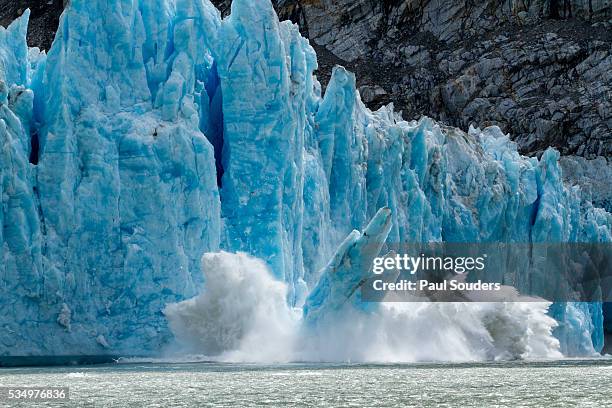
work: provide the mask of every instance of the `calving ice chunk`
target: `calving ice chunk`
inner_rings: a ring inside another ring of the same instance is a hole
[[[90,354],[156,355],[174,340],[163,309],[206,291],[207,283],[200,270],[200,258],[204,252],[244,252],[261,259],[273,278],[285,284],[287,307],[303,308],[306,324],[325,320],[349,300],[352,312],[374,317],[381,309],[372,310],[353,297],[352,291],[379,252],[359,250],[360,242],[376,238],[376,244],[410,242],[610,242],[611,215],[584,200],[579,189],[563,185],[557,152],[548,149],[539,159],[520,156],[514,144],[497,128],[456,130],[427,119],[405,122],[388,105],[373,113],[361,103],[353,74],[337,66],[324,95],[313,72],[317,69],[316,53],[291,22],[279,22],[269,0],[234,0],[231,15],[224,19],[208,0],[156,0],[133,2],[114,0],[72,0],[63,14],[56,39],[48,55],[26,48],[27,14],[0,34],[0,306],[4,312],[0,318],[0,355]],[[554,304],[549,311],[559,324],[555,332],[566,355],[591,355],[603,344],[602,304]],[[458,314],[459,325],[444,326],[449,337],[465,329],[476,337],[485,334],[481,317],[501,316],[518,333],[534,332],[516,319],[535,312],[540,342],[555,343],[549,333],[555,324],[545,316],[548,304],[534,310],[517,303],[502,310],[496,305]],[[444,318],[446,306],[430,306],[418,316],[405,310],[414,326]],[[479,359],[493,356],[504,336],[496,335],[487,353],[476,354]],[[546,286],[546,276],[528,277],[535,289]],[[460,354],[475,356],[467,339]],[[408,328],[397,335],[409,336]]]
[[[427,302],[411,303],[367,303],[362,301],[359,289],[369,271],[372,258],[383,246],[389,232],[391,212],[387,207],[379,211],[363,232],[354,231],[345,239],[328,265],[322,272],[318,285],[311,293],[302,309],[292,308],[286,303],[287,285],[274,279],[264,263],[243,253],[234,254],[223,252],[204,255],[201,266],[207,282],[201,295],[167,307],[164,312],[178,341],[171,353],[204,355],[208,359],[236,362],[338,361],[373,362],[453,361],[530,358],[561,358],[559,341],[550,335],[557,323],[546,314],[549,303],[520,303],[518,296],[515,303],[436,304]]]

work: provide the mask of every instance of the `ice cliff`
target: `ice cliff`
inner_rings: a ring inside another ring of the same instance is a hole
[[[0,259],[0,355],[46,355],[79,354],[148,355],[159,353],[172,337],[163,311],[166,305],[194,297],[205,284],[198,261],[204,252],[242,251],[262,259],[275,278],[287,284],[286,300],[290,306],[305,306],[306,316],[333,310],[352,282],[367,268],[368,255],[353,251],[354,263],[343,263],[343,250],[353,246],[371,218],[375,236],[394,242],[448,241],[459,242],[610,242],[612,215],[583,200],[580,189],[564,187],[556,151],[548,150],[540,159],[520,157],[514,144],[497,128],[471,129],[467,134],[425,118],[417,122],[404,122],[388,106],[372,113],[364,106],[355,87],[355,76],[338,66],[323,97],[314,73],[317,66],[316,54],[294,24],[278,21],[269,0],[235,0],[229,17],[224,19],[207,0],[73,0],[62,16],[58,32],[48,56],[25,45],[27,14],[0,33]],[[560,324],[556,333],[567,355],[588,355],[603,346],[602,304],[556,304],[550,311]]]

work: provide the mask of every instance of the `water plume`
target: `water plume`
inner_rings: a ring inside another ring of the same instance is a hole
[[[546,314],[550,303],[429,303],[381,303],[372,311],[359,310],[348,303],[346,307],[328,315],[315,325],[304,324],[300,310],[287,307],[287,285],[274,279],[264,262],[243,253],[234,254],[221,252],[205,255],[201,261],[206,281],[205,290],[196,297],[180,303],[168,305],[165,312],[180,349],[183,354],[200,354],[217,361],[236,362],[274,363],[293,361],[403,363],[430,361],[448,362],[562,358],[559,343],[551,334],[557,322]]]

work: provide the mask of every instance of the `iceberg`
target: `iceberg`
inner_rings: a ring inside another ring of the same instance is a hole
[[[355,230],[341,243],[336,253],[326,268],[322,271],[320,280],[308,297],[303,308],[303,314],[307,323],[314,324],[322,317],[339,312],[350,304],[349,302],[354,302],[356,307],[366,307],[369,302],[361,302],[359,288],[371,269],[373,260],[380,252],[385,242],[391,228],[391,211],[387,208],[383,208],[375,216],[363,233]]]
[[[385,243],[438,242],[612,242],[612,215],[590,204],[578,187],[564,186],[558,153],[550,148],[540,159],[520,156],[514,143],[496,127],[459,131],[427,118],[406,122],[389,105],[373,113],[361,102],[353,74],[337,66],[324,95],[314,73],[317,68],[316,53],[292,22],[279,22],[269,0],[233,0],[231,15],[224,19],[208,0],[72,0],[61,18],[59,30],[48,55],[26,45],[27,12],[7,29],[0,29],[0,277],[0,355],[158,355],[173,341],[172,325],[190,333],[181,314],[206,308],[207,274],[201,274],[200,259],[204,253],[246,253],[286,288],[274,292],[284,297],[288,308],[302,309],[304,322],[313,325],[328,314],[341,313],[348,299],[353,313],[379,313],[384,306],[365,305],[353,293],[377,252]],[[592,355],[603,347],[605,316],[601,303],[560,303],[537,308],[538,344],[553,344],[552,323],[540,316],[547,311],[556,321],[555,334],[565,355]],[[443,318],[444,305],[428,305],[439,324],[473,326],[474,339],[485,333],[488,317],[501,315],[526,337],[534,328],[520,323],[515,316],[532,316],[527,306],[515,305],[473,309],[464,304],[453,322]],[[507,331],[501,336],[491,335],[490,350],[504,346]],[[225,268],[235,265],[223,256],[216,260]],[[546,285],[545,276],[534,280],[534,285]],[[466,349],[461,355],[471,359],[476,355]],[[490,352],[484,358],[506,355]],[[525,347],[518,355],[530,355]]]

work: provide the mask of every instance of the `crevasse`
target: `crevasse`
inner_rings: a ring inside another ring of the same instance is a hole
[[[372,113],[361,103],[353,74],[337,67],[324,95],[313,73],[317,66],[315,52],[293,23],[279,22],[269,0],[235,0],[226,20],[207,0],[72,0],[62,17],[56,38],[48,55],[26,46],[27,13],[0,34],[0,259],[0,355],[112,354],[117,355],[154,355],[173,339],[163,312],[166,305],[194,297],[205,286],[198,262],[204,252],[242,251],[262,259],[276,278],[288,284],[288,305],[324,312],[340,300],[330,297],[335,270],[327,264],[340,244],[350,242],[353,230],[363,230],[381,208],[389,208],[388,240],[392,242],[611,242],[612,215],[582,200],[580,189],[563,186],[557,152],[548,149],[540,160],[520,156],[511,140],[497,128],[457,130],[424,118],[417,122],[403,122],[390,105]],[[603,346],[602,304],[554,304],[550,312],[560,325],[556,332],[566,355],[589,355]],[[350,281],[362,270],[347,269],[343,276]]]

